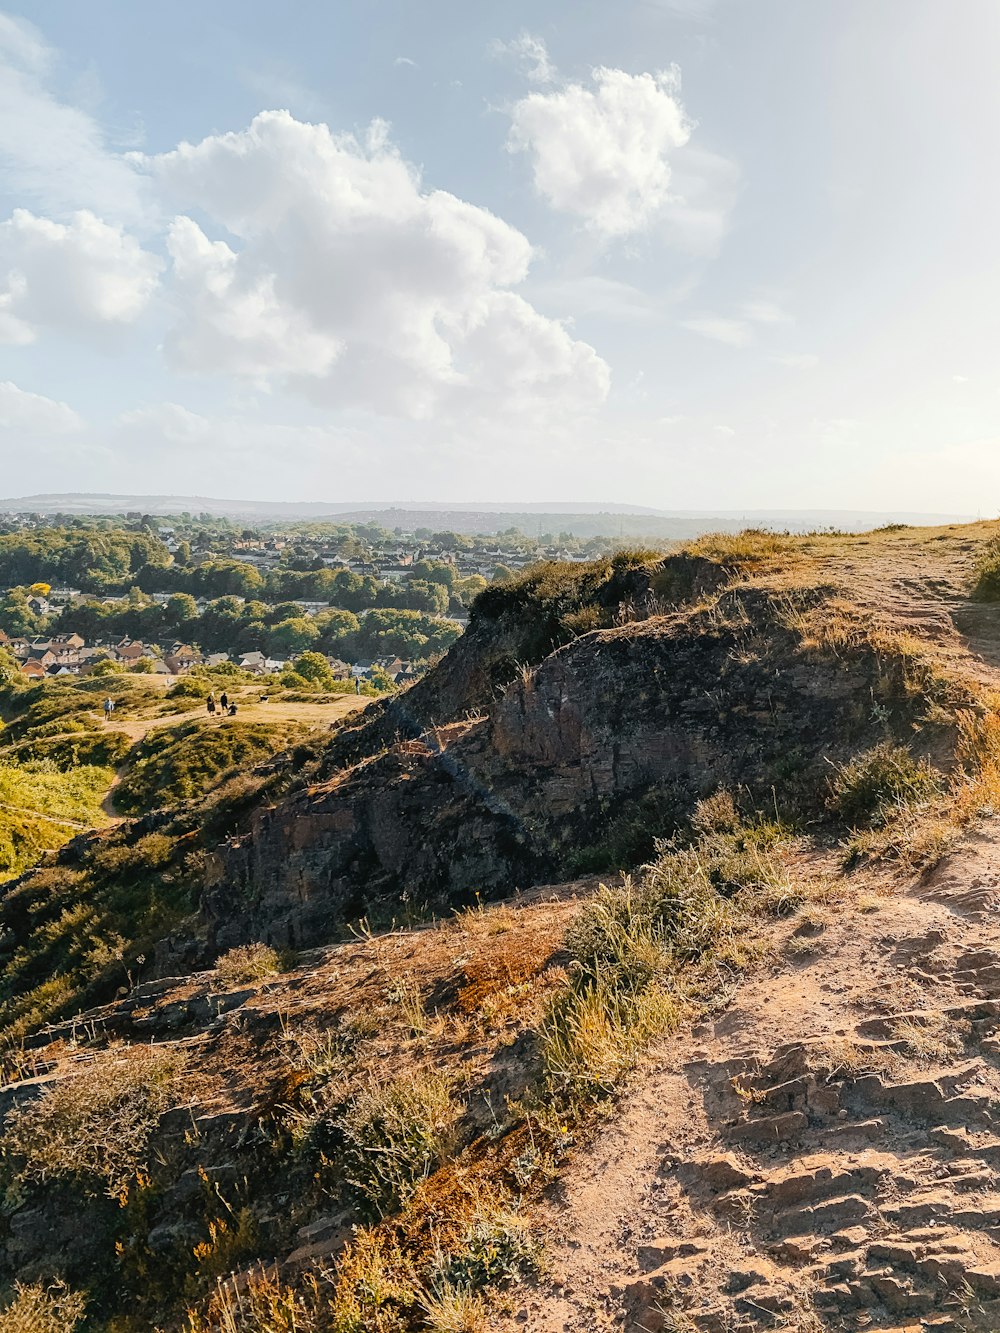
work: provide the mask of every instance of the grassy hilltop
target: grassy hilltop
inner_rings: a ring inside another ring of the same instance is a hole
[[[104,724],[86,682],[3,693],[0,851],[9,880],[0,902],[0,1027],[4,1033],[2,1275],[9,1288],[0,1330],[184,1330],[188,1333],[441,1333],[619,1327],[662,1330],[995,1329],[1000,1321],[994,1105],[1000,1077],[1000,932],[993,909],[1000,871],[1000,524],[790,537],[758,532],[708,537],[668,551],[621,551],[586,564],[539,564],[485,589],[473,605],[468,632],[420,682],[385,700],[254,701],[244,685],[237,719],[209,720],[200,701],[119,676],[115,722]]]

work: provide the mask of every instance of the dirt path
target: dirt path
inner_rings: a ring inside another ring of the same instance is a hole
[[[327,728],[342,717],[367,705],[370,701],[368,697],[349,695],[338,699],[332,703],[302,703],[278,700],[263,703],[257,698],[250,700],[238,698],[238,721],[297,721],[307,723],[318,730]],[[204,719],[224,727],[230,719],[221,715],[213,719],[200,709],[141,718],[112,716],[108,729],[123,731],[137,744],[152,730]],[[114,793],[127,770],[128,764],[119,767],[101,805],[101,809],[110,822],[121,823],[123,818],[114,809]]]
[[[946,858],[931,878],[896,896],[843,901],[823,929],[784,927],[779,963],[745,983],[723,1014],[663,1049],[625,1097],[616,1117],[566,1171],[544,1211],[552,1268],[510,1325],[534,1333],[565,1333],[625,1327],[631,1333],[701,1328],[713,1333],[764,1328],[996,1329],[1000,1322],[1000,1030],[1000,830],[1000,821]]]

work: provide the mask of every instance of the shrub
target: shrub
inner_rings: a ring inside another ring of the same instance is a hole
[[[93,667],[90,673],[91,677],[98,678],[125,674],[127,669],[124,663],[115,660],[110,658],[106,658],[96,663]]]
[[[82,1069],[46,1090],[38,1099],[11,1112],[0,1140],[0,1150],[12,1165],[15,1182],[39,1185],[58,1179],[74,1181],[91,1191],[98,1184],[110,1197],[119,1197],[145,1164],[149,1142],[162,1113],[169,1107],[184,1057],[164,1047],[109,1047]]]
[[[466,1288],[443,1283],[439,1288],[424,1294],[419,1300],[419,1306],[423,1314],[428,1333],[488,1333],[487,1309],[481,1298]]]
[[[459,1108],[452,1097],[448,1080],[441,1075],[427,1073],[403,1080],[371,1085],[355,1098],[338,1120],[343,1142],[341,1152],[344,1176],[369,1214],[382,1216],[403,1206],[418,1183],[449,1156],[456,1145]]]
[[[995,538],[985,545],[978,567],[976,580],[973,590],[973,597],[983,601],[1000,601],[1000,539]]]
[[[620,989],[611,977],[598,976],[559,993],[550,1003],[539,1028],[540,1047],[549,1085],[562,1103],[573,1109],[613,1092],[652,1038],[677,1026],[682,1010],[674,996],[654,985],[638,990]]]
[[[57,1280],[47,1287],[41,1284],[27,1285],[15,1283],[13,1300],[0,1312],[0,1333],[74,1333],[83,1319],[86,1301],[82,1293],[72,1291]]]
[[[213,691],[213,683],[208,679],[202,676],[189,675],[183,677],[170,687],[165,696],[169,699],[183,699],[204,700]]]
[[[831,809],[851,827],[884,824],[892,813],[932,797],[940,789],[940,777],[926,760],[915,760],[906,748],[883,742],[839,767],[830,783],[829,802]]]
[[[276,974],[282,970],[280,957],[274,949],[262,943],[252,943],[247,945],[235,947],[219,958],[216,968],[220,980],[226,987],[262,980],[266,977]]]

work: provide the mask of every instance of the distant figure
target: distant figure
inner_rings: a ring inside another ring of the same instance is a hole
[[[214,715],[216,711],[216,706],[214,697],[210,695],[206,701],[207,711],[209,715]]]
[[[105,721],[110,721],[110,717],[115,708],[115,703],[112,698],[108,697],[104,702],[103,706]]]
[[[227,711],[229,716],[236,716],[237,712],[237,706],[235,702],[230,704]]]
[[[222,710],[226,711],[229,705],[228,697],[225,691],[221,695],[220,702]]]
[[[360,695],[360,678],[355,678],[355,691],[356,695]]]

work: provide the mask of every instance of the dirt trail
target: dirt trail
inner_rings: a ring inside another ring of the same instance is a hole
[[[299,721],[313,725],[318,729],[329,726],[340,718],[367,705],[370,698],[350,695],[331,703],[317,704],[278,700],[263,702],[238,698],[238,721]],[[169,727],[204,718],[206,714],[199,709],[149,717],[122,717],[113,713],[108,729],[126,732],[136,744],[151,731],[163,727]],[[121,823],[123,818],[114,809],[114,794],[129,766],[123,765],[118,770],[101,804],[101,809],[110,822]],[[225,726],[229,719],[221,715],[213,720],[220,726]]]
[[[999,819],[906,893],[844,905],[824,930],[791,927],[780,964],[747,982],[722,1014],[663,1050],[625,1098],[615,1119],[566,1171],[544,1213],[550,1239],[551,1276],[533,1292],[514,1326],[538,1333],[625,1327],[631,1333],[688,1327],[716,1332],[770,1328],[1000,1328],[1000,922],[1000,826]],[[693,1322],[667,1321],[670,1308]]]

